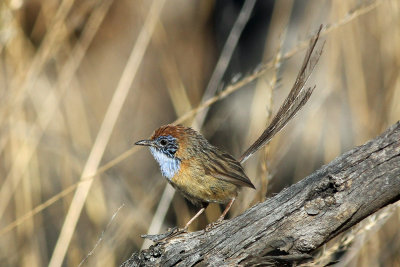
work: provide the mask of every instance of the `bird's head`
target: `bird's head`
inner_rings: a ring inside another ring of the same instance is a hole
[[[162,174],[170,180],[178,170],[179,171],[181,161],[186,158],[188,145],[190,142],[192,135],[198,135],[195,131],[190,128],[185,127],[180,125],[165,125],[156,130],[151,137],[147,140],[142,140],[135,143],[135,145],[148,146],[155,160],[159,163]]]
[[[148,140],[142,140],[135,143],[135,145],[148,146],[153,150],[156,150],[161,153],[170,158],[176,158],[176,153],[179,148],[179,142],[181,138],[183,126],[165,125],[156,130]]]

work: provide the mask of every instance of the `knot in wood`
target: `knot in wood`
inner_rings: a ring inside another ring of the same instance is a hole
[[[325,206],[325,202],[323,198],[319,197],[317,198],[312,200],[306,203],[304,207],[307,214],[311,216],[313,216],[319,214],[321,210],[323,210]]]

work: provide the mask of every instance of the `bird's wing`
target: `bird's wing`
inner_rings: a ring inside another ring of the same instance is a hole
[[[216,148],[209,150],[209,153],[205,153],[208,159],[204,162],[205,173],[216,178],[239,186],[243,186],[253,188],[255,189],[255,187],[245,173],[240,163],[227,153],[223,152]]]

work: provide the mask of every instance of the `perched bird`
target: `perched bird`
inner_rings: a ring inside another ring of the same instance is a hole
[[[212,145],[200,134],[191,128],[180,125],[165,125],[156,130],[148,140],[142,140],[135,143],[137,145],[148,146],[153,156],[160,166],[161,172],[171,185],[195,205],[201,208],[197,214],[186,224],[184,231],[204,210],[210,202],[228,204],[217,222],[222,221],[235,200],[239,187],[249,187],[255,189],[254,185],[246,175],[241,164],[261,147],[270,141],[273,136],[282,129],[305,104],[310,97],[315,87],[303,88],[322,52],[322,47],[317,51],[316,55],[312,57],[321,29],[321,26],[317,34],[311,41],[301,68],[294,84],[286,99],[269,125],[256,141],[245,151],[238,161],[229,154]]]
[[[200,211],[186,224],[185,229],[203,212],[210,202],[228,204],[218,221],[222,220],[233,203],[238,193],[239,187],[246,187],[255,188],[251,181],[246,175],[240,163],[229,154],[212,145],[200,134],[191,128],[178,125],[165,125],[156,130],[149,140],[142,140],[135,143],[136,145],[149,146],[151,152],[156,161],[159,163],[162,175],[167,178],[168,182],[185,197],[195,205],[201,207]]]

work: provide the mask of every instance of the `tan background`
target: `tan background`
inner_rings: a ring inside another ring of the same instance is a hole
[[[183,226],[196,210],[179,195],[175,195],[170,203],[159,204],[166,184],[149,152],[144,149],[132,149],[134,141],[148,137],[155,128],[173,121],[199,105],[223,44],[224,36],[216,25],[224,25],[229,30],[237,15],[215,1],[170,0],[165,3],[159,16],[150,9],[163,1],[97,0],[76,1],[2,0],[0,6],[0,266],[46,266],[52,258],[52,266],[76,266],[95,248],[82,266],[117,266],[144,245],[140,235],[146,233],[152,221],[160,224],[162,230],[175,225]],[[250,76],[256,65],[249,59],[270,63],[289,53],[288,59],[273,65],[258,79],[213,104],[200,130],[213,144],[221,147],[238,157],[258,135],[279,106],[295,79],[305,51],[304,44],[322,23],[325,27],[321,39],[326,41],[324,52],[308,84],[318,86],[308,104],[272,143],[245,164],[246,172],[258,190],[245,189],[231,211],[232,216],[297,181],[344,152],[376,136],[400,118],[400,3],[396,0],[366,1],[316,1],[280,1],[275,6],[271,0],[263,7],[271,11],[249,26],[248,46],[241,44],[241,57],[234,57],[224,83]],[[336,247],[352,240],[352,248],[346,248],[341,262],[345,266],[400,266],[400,213],[396,206],[366,219],[358,228],[350,231],[345,238],[339,237],[324,248],[323,256],[331,255]],[[114,103],[123,109],[108,111],[116,120],[115,127],[104,117],[118,84],[129,91]],[[190,230],[200,229],[219,216],[220,207],[212,204]],[[77,193],[76,206],[83,206],[82,212],[70,205],[81,176],[92,183],[86,199],[84,190]],[[148,44],[143,43],[135,48],[141,33],[149,31],[144,21],[153,21],[155,27]],[[146,51],[133,66],[134,73],[126,64],[131,52],[139,50]],[[63,226],[72,231],[71,240],[59,237]],[[166,216],[153,217],[158,206],[167,209]],[[130,79],[120,81],[124,70]],[[193,115],[182,123],[190,126]],[[259,52],[251,46],[262,48]]]

